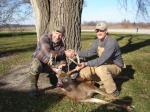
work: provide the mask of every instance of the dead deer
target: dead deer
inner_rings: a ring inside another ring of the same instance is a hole
[[[92,102],[99,103],[97,102],[104,104],[108,103],[108,102],[103,100],[99,100],[99,101],[94,98],[90,98],[92,97],[94,93],[96,93],[100,94],[104,96],[108,96],[103,92],[102,92],[96,88],[97,87],[93,85],[95,84],[91,81],[73,81],[73,80],[69,78],[65,78],[62,80],[63,86],[63,88],[61,88],[65,95],[70,98],[76,101],[81,102]]]
[[[106,104],[110,104],[115,106],[124,108],[128,109],[132,109],[131,108],[130,106],[117,105],[119,104],[112,103],[108,101],[103,100],[96,98],[92,98],[93,94],[95,94],[96,93],[106,97],[110,97],[110,95],[109,95],[104,92],[100,91],[100,89],[99,89],[95,86],[95,82],[86,80],[83,80],[83,79],[79,77],[75,80],[72,80],[70,77],[70,75],[74,72],[76,72],[76,69],[72,69],[74,70],[69,71],[66,73],[64,72],[57,74],[57,77],[62,78],[63,88],[60,88],[64,94],[65,95],[71,99],[79,102],[86,103],[95,103]],[[76,65],[80,64],[75,62],[76,61],[70,60],[73,61]]]
[[[128,110],[133,110],[133,107],[131,106],[125,105],[121,105],[117,104],[107,101],[96,98],[92,98],[93,94],[95,94],[96,93],[106,97],[110,97],[109,95],[104,92],[100,91],[95,85],[93,81],[83,81],[83,80],[79,78],[79,80],[72,80],[71,78],[67,77],[66,76],[63,80],[62,78],[63,88],[60,88],[64,95],[73,100],[78,102],[85,103],[90,103],[105,104],[113,105],[114,106],[124,108]]]

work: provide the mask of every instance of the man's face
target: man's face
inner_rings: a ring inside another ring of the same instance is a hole
[[[63,37],[62,34],[63,33],[57,32],[56,31],[52,33],[52,41],[53,43],[57,43],[61,41]]]
[[[106,34],[106,30],[104,30],[96,29],[96,35],[98,39],[103,40],[105,38]]]

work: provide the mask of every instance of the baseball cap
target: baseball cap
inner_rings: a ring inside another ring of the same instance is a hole
[[[107,30],[107,26],[106,23],[102,22],[96,24],[96,28],[94,29],[98,29],[103,31]]]
[[[59,32],[63,34],[65,33],[65,27],[63,26],[57,26],[55,29],[56,32]]]

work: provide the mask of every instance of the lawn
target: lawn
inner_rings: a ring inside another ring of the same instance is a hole
[[[134,112],[149,112],[150,108],[150,49],[150,35],[130,34],[109,34],[114,38],[116,38],[120,45],[124,60],[127,66],[127,68],[120,75],[123,77],[115,80],[118,85],[118,89],[122,92],[119,97],[121,102],[127,103],[135,106]],[[50,94],[43,95],[36,99],[28,97],[28,92],[16,91],[9,89],[7,90],[0,90],[0,112],[58,112],[127,112],[126,109],[119,108],[115,108],[109,105],[87,104],[83,104],[75,102],[59,94],[54,92]],[[17,66],[26,64],[31,62],[31,56],[36,46],[36,37],[35,33],[14,34],[8,33],[0,33],[0,76],[3,76],[10,72],[10,70]],[[95,37],[95,33],[91,32],[82,32],[82,50],[90,46]],[[0,86],[4,85],[0,83]],[[101,98],[97,95],[96,97]]]
[[[35,36],[36,37],[35,33],[25,32],[27,33],[0,33],[0,69],[1,73],[0,71],[0,76],[8,73],[10,69],[11,69],[15,66],[13,65],[19,65],[23,64],[28,63],[31,61],[31,55],[36,46],[36,40]]]

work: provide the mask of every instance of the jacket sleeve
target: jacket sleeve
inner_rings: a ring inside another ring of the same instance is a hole
[[[91,57],[92,56],[97,55],[97,48],[98,44],[96,40],[92,43],[92,44],[90,48],[86,50],[82,51],[78,51],[78,55],[83,58]]]
[[[51,47],[50,49],[50,44],[47,37],[45,36],[43,37],[41,37],[40,42],[40,50],[45,54],[43,55],[49,56],[50,55]]]
[[[105,46],[104,51],[101,56],[102,57],[99,57],[93,60],[87,62],[87,65],[90,66],[99,66],[103,64],[109,60],[112,55],[115,51],[115,46],[114,41],[113,43],[109,43]]]
[[[62,45],[60,49],[56,54],[56,59],[60,61],[62,60],[66,60],[65,51],[65,47],[63,46]],[[54,52],[56,52],[55,50]]]

